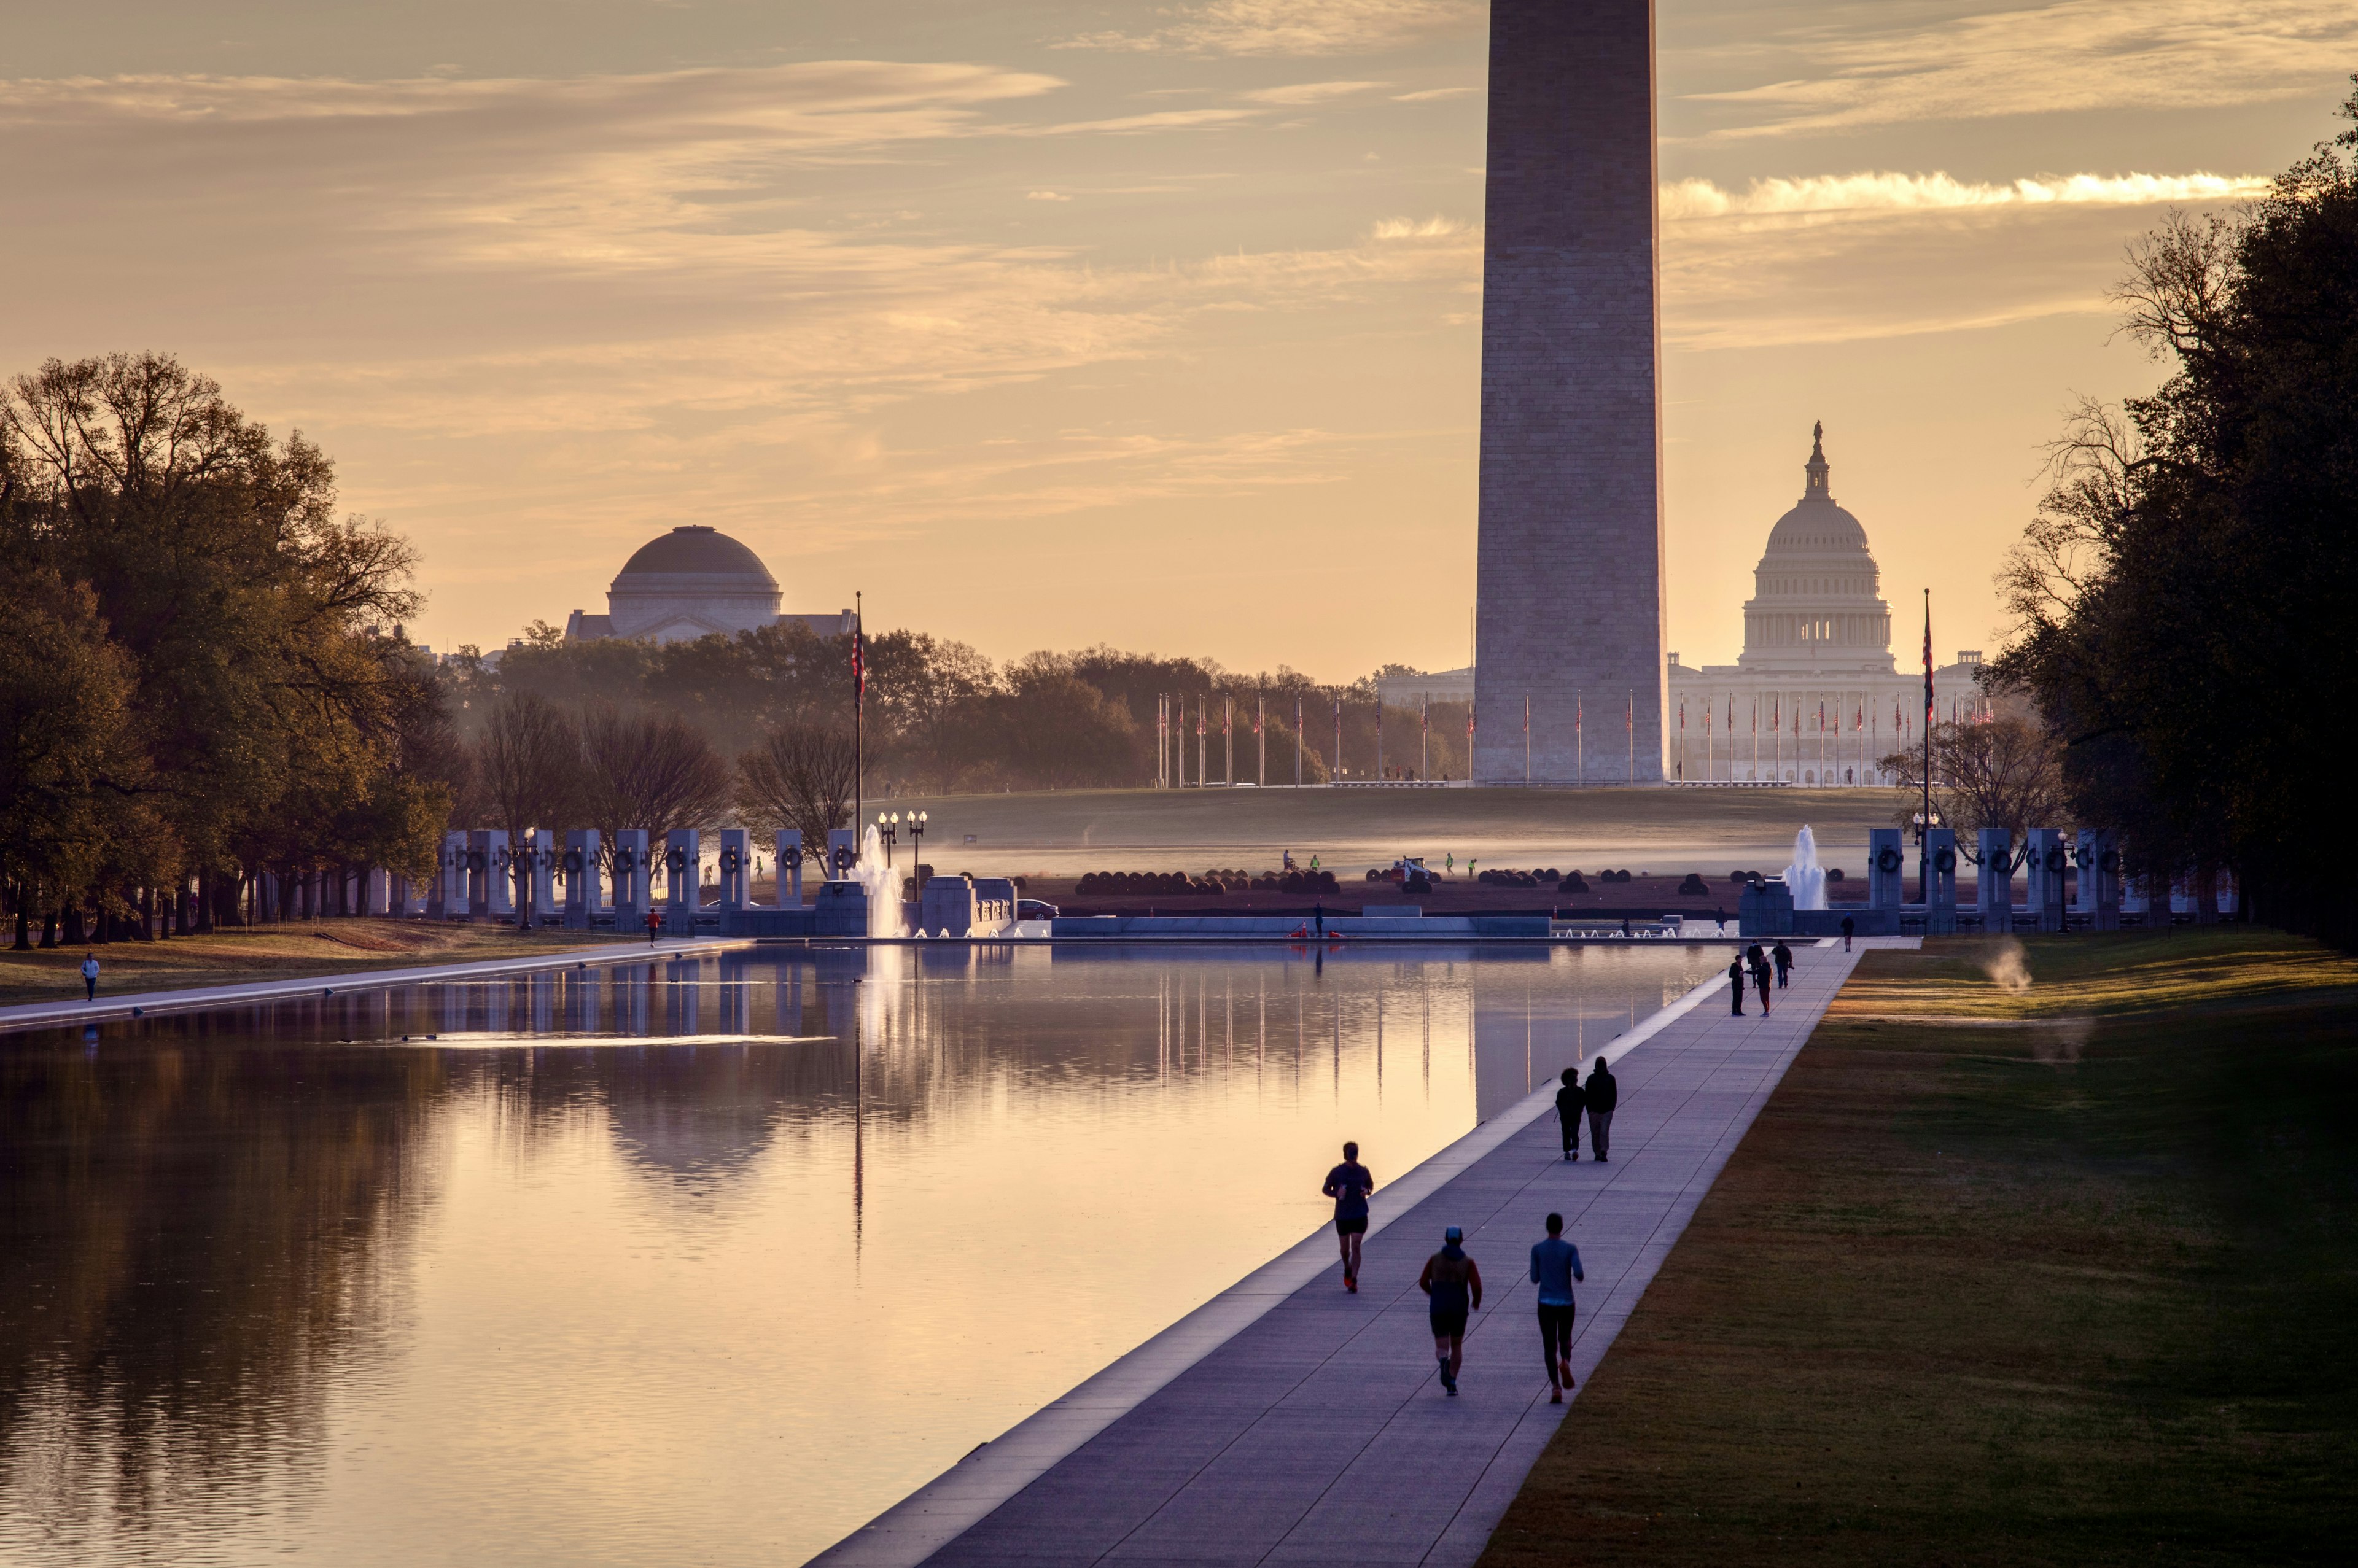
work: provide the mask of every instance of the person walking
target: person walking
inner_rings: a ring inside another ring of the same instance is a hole
[[[1457,1395],[1456,1377],[1462,1366],[1464,1335],[1470,1312],[1480,1308],[1482,1287],[1478,1268],[1462,1248],[1463,1229],[1455,1226],[1445,1228],[1443,1248],[1427,1260],[1418,1286],[1428,1294],[1429,1323],[1434,1340],[1440,1379],[1449,1396]]]
[[[1322,1191],[1336,1202],[1334,1223],[1338,1237],[1346,1291],[1356,1294],[1363,1238],[1368,1224],[1368,1196],[1375,1185],[1370,1172],[1358,1162],[1358,1144],[1349,1141],[1343,1145],[1344,1161],[1331,1169]]]
[[[93,953],[86,951],[86,956],[80,968],[80,973],[86,985],[86,1001],[94,1002],[95,989],[101,970],[101,967]]]
[[[1325,916],[1322,898],[1315,902],[1314,907],[1314,917],[1316,937],[1323,941],[1325,931]]]
[[[1585,1093],[1578,1081],[1576,1068],[1567,1067],[1561,1075],[1562,1085],[1554,1099],[1559,1117],[1563,1160],[1570,1162],[1578,1161],[1579,1125],[1585,1106]]]
[[[1609,1130],[1614,1112],[1617,1106],[1618,1081],[1609,1073],[1607,1060],[1600,1055],[1595,1065],[1585,1087],[1585,1105],[1588,1117],[1593,1157],[1597,1162],[1607,1162],[1609,1156]]]
[[[1764,1018],[1771,1011],[1770,1000],[1773,979],[1770,963],[1756,946],[1752,972]]]
[[[1562,1404],[1563,1394],[1574,1387],[1569,1358],[1575,1308],[1571,1284],[1585,1279],[1576,1247],[1563,1238],[1563,1216],[1552,1212],[1545,1217],[1547,1238],[1532,1246],[1531,1257],[1531,1279],[1537,1287],[1537,1311],[1552,1404]]]
[[[1770,950],[1775,965],[1778,989],[1787,989],[1790,972],[1794,963],[1793,954],[1785,942],[1780,938]]]
[[[1731,983],[1732,1016],[1745,1016],[1744,1000],[1747,984],[1747,977],[1743,959],[1740,956],[1732,959],[1728,971],[1728,978]]]
[[[1846,914],[1841,921],[1840,928],[1844,940],[1844,949],[1845,953],[1852,951],[1852,941],[1855,927],[1854,917]]]

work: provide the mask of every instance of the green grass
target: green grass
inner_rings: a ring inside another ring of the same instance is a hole
[[[1487,1568],[1572,1563],[2183,1563],[2340,1561],[2358,1516],[2358,964],[2288,937],[2210,933],[2037,941],[1963,940],[1867,957],[1767,1106],[1528,1482],[1486,1553]],[[2029,983],[2010,989],[2009,947]]]

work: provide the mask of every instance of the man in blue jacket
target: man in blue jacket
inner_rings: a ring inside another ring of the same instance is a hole
[[[1531,1256],[1531,1279],[1537,1286],[1538,1314],[1545,1363],[1551,1386],[1551,1403],[1562,1404],[1564,1392],[1574,1387],[1574,1381],[1569,1360],[1574,1310],[1572,1282],[1585,1280],[1576,1247],[1563,1238],[1563,1217],[1557,1212],[1546,1216],[1547,1239],[1534,1245]]]

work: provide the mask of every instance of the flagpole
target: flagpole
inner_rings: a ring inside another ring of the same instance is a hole
[[[1928,908],[1928,921],[1931,900],[1926,876],[1929,871],[1929,831],[1931,825],[1929,800],[1931,732],[1934,711],[1934,693],[1928,588],[1923,590],[1924,636],[1922,653],[1924,679],[1925,718],[1920,836],[1920,885]]]
[[[860,590],[855,590],[855,614],[853,664],[855,682],[855,805],[852,824],[855,865],[860,849],[860,827],[864,815],[864,600]]]

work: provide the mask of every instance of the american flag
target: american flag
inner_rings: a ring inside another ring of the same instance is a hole
[[[854,678],[856,704],[864,704],[865,679],[864,633],[856,628],[853,634],[851,653],[851,671]]]
[[[1924,631],[1922,649],[1922,661],[1924,686],[1924,714],[1928,729],[1934,723],[1936,715],[1934,687],[1934,672],[1929,608],[1929,590],[1925,599]]]

